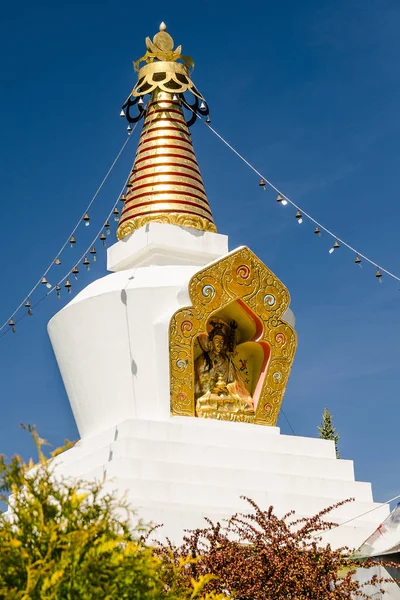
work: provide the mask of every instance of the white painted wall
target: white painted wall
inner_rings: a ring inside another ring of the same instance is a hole
[[[128,418],[164,419],[169,417],[169,376],[168,329],[171,315],[182,306],[190,304],[187,288],[190,277],[203,265],[228,252],[227,236],[190,230],[178,227],[154,223],[140,229],[132,236],[110,248],[108,255],[109,268],[115,272],[92,283],[83,290],[49,322],[48,331],[81,437],[91,436]]]

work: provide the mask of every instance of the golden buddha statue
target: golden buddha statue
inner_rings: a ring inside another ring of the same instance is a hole
[[[214,418],[223,420],[253,422],[255,416],[253,400],[238,369],[233,361],[233,355],[235,348],[235,336],[237,325],[233,320],[228,324],[220,319],[214,319],[209,322],[208,331],[208,336],[199,336],[198,341],[200,345],[202,352],[195,361],[195,385],[196,413],[198,417]]]

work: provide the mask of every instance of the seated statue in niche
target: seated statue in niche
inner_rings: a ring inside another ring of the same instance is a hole
[[[235,322],[226,323],[220,319],[214,319],[209,322],[209,331],[208,336],[199,336],[198,341],[200,345],[202,352],[195,361],[195,388],[196,410],[197,416],[224,420],[252,422],[255,414],[253,401],[240,373],[233,361],[233,355],[235,348],[235,335],[237,326]]]

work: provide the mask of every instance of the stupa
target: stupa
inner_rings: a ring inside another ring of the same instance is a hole
[[[217,232],[188,129],[200,114],[207,118],[209,107],[191,79],[192,60],[182,55],[163,24],[152,40],[146,38],[147,53],[135,64],[139,78],[123,109],[130,124],[143,118],[143,126],[131,174],[128,180],[116,243],[107,250],[108,275],[90,284],[50,320],[48,330],[80,435],[78,443],[56,459],[58,471],[64,475],[89,479],[106,477],[112,487],[125,494],[145,521],[165,524],[159,535],[178,541],[185,529],[202,525],[204,516],[219,520],[245,508],[241,495],[249,496],[265,508],[272,504],[279,515],[294,509],[299,516],[309,516],[350,496],[356,500],[337,509],[333,516],[341,526],[325,534],[332,544],[358,547],[386,517],[389,509],[374,504],[370,483],[355,481],[352,460],[336,460],[334,442],[281,434],[276,424],[295,354],[297,341],[289,293],[284,284],[245,246],[228,251],[228,236]],[[348,521],[365,512],[363,517]]]

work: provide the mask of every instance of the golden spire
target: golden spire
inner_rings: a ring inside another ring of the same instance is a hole
[[[175,49],[172,37],[167,33],[165,24],[161,23],[159,32],[154,36],[153,41],[146,39],[147,53],[133,65],[138,72],[138,81],[123,108],[130,123],[138,120],[141,116],[145,117],[142,131],[131,175],[127,185],[126,198],[117,233],[118,239],[122,239],[150,221],[154,221],[216,232],[216,229],[193,148],[191,138],[182,107],[183,93],[189,91],[195,96],[194,111],[208,116],[208,108],[203,98],[194,85],[189,76],[189,67],[194,65],[191,58],[181,55],[181,45]],[[135,118],[130,115],[130,110],[134,105],[139,109],[139,116]],[[145,110],[143,97],[147,94],[151,94],[148,106]],[[195,122],[193,116],[188,122]]]

